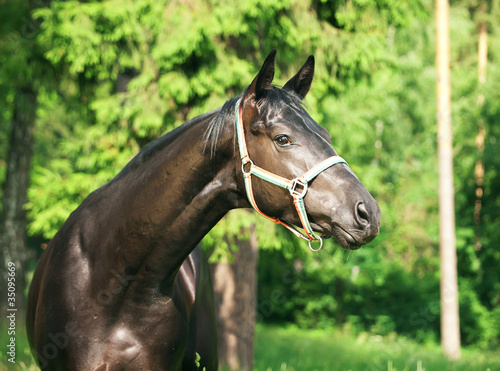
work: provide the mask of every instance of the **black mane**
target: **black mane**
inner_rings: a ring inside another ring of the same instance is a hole
[[[227,101],[220,109],[205,132],[204,137],[202,143],[203,148],[202,152],[205,153],[208,146],[210,145],[210,157],[212,158],[215,156],[217,148],[218,140],[221,135],[223,129],[226,122],[235,115],[235,107],[236,103],[241,96],[241,95]]]

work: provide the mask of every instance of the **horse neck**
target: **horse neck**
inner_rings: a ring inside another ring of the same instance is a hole
[[[115,270],[135,275],[135,283],[140,286],[147,282],[153,285],[170,286],[178,270],[185,259],[205,235],[230,209],[238,207],[241,202],[241,196],[236,183],[236,168],[234,156],[233,130],[225,130],[226,135],[218,140],[218,150],[216,156],[211,157],[209,151],[202,153],[204,134],[212,118],[207,118],[186,124],[174,132],[163,137],[140,153],[106,189],[105,193],[112,196],[114,208],[108,212],[119,218],[119,222],[113,223],[115,230],[111,235],[113,247],[107,251],[107,262],[116,262]],[[112,215],[107,215],[106,220],[113,219]],[[107,225],[104,229],[108,230],[112,226]]]

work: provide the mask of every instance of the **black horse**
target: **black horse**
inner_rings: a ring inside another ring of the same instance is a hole
[[[221,108],[195,118],[148,145],[111,181],[91,194],[71,215],[50,243],[36,269],[29,292],[27,325],[30,344],[42,370],[197,370],[196,357],[200,355],[200,369],[217,370],[216,320],[214,315],[213,294],[205,256],[197,245],[204,236],[230,209],[254,207],[275,220],[287,225],[303,225],[306,230],[302,237],[309,240],[319,239],[323,236],[334,236],[342,247],[353,250],[370,241],[379,233],[380,212],[377,203],[331,146],[329,133],[317,124],[302,107],[302,100],[309,90],[314,75],[314,57],[310,57],[297,74],[282,88],[272,87],[275,65],[275,50],[267,58],[257,76],[240,97],[230,100]]]

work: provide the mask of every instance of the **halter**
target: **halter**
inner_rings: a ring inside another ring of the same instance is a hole
[[[347,163],[344,159],[337,155],[328,158],[307,171],[300,177],[290,180],[270,172],[254,164],[249,156],[246,144],[242,116],[242,108],[241,97],[236,104],[236,129],[239,149],[242,162],[242,170],[244,178],[245,187],[248,199],[253,208],[260,214],[276,223],[281,224],[292,232],[298,237],[308,241],[309,247],[312,251],[317,251],[322,248],[324,235],[319,236],[314,233],[309,222],[304,202],[304,198],[307,194],[309,182],[322,172],[332,166],[339,163]],[[306,234],[301,233],[293,226],[277,218],[266,215],[258,208],[253,194],[252,179],[252,175],[288,190],[293,198],[293,202],[304,230]],[[311,244],[312,241],[319,241],[320,245],[318,249],[314,249]]]

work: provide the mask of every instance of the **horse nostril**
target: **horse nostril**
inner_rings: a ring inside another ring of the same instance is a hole
[[[364,226],[368,226],[369,224],[369,216],[365,206],[363,202],[359,202],[356,207],[355,213],[358,223]]]

